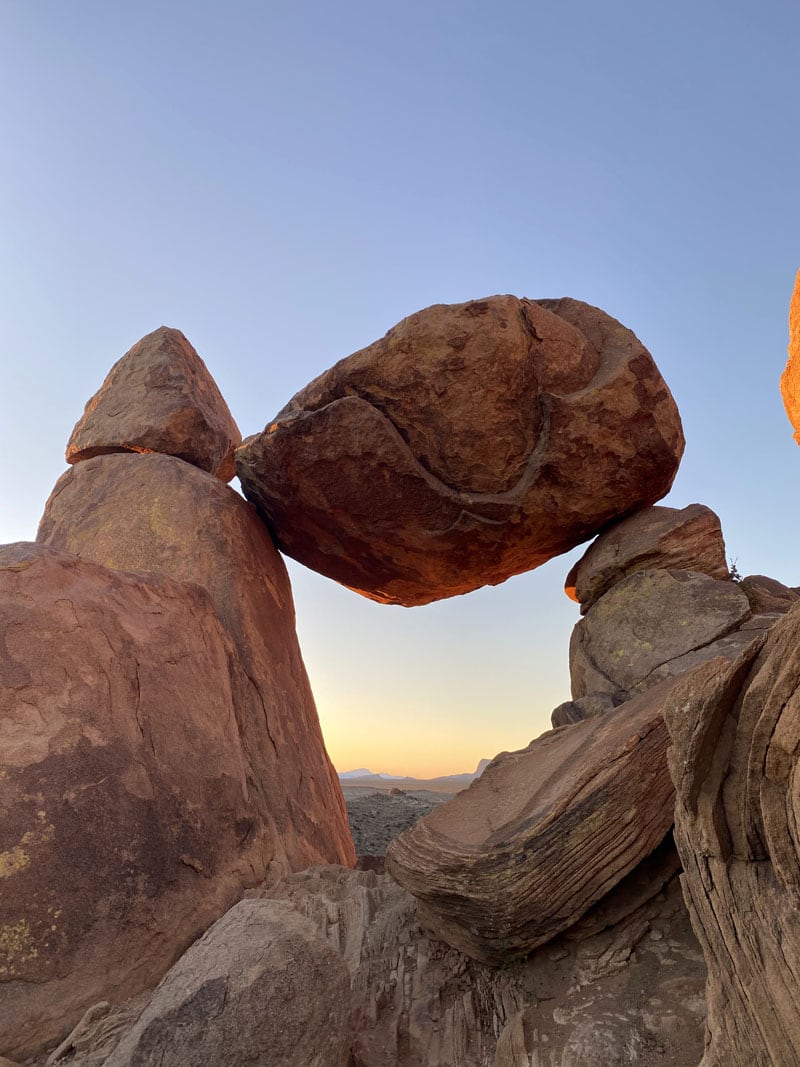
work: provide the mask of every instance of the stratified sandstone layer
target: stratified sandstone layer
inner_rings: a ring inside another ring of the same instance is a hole
[[[429,814],[389,846],[386,865],[393,877],[418,898],[421,921],[437,936],[476,959],[496,965],[526,954],[571,926],[660,843],[673,822],[673,793],[665,756],[668,737],[662,714],[663,701],[675,682],[671,680],[604,715],[541,735],[524,750],[497,757],[470,787]]]
[[[646,508],[622,520],[603,532],[572,568],[565,582],[566,594],[580,603],[582,615],[613,586],[632,573],[656,569],[675,569],[699,572],[719,580],[728,579],[729,572],[719,518],[711,509],[701,504],[692,504],[682,509],[659,507]]]
[[[236,717],[247,762],[247,782],[253,805],[273,832],[271,859],[285,871],[320,862],[355,863],[355,856],[338,779],[329,761],[294,628],[294,608],[286,568],[253,508],[220,480],[172,456],[119,454],[102,456],[77,464],[59,480],[46,506],[38,536],[40,542],[120,570],[156,572],[194,583],[205,588],[240,658],[244,696]]]
[[[800,895],[800,608],[796,607],[774,626],[765,642],[757,642],[731,664],[720,660],[703,665],[680,682],[664,709],[672,741],[669,759],[676,790],[676,840],[684,868],[683,885],[690,915],[707,960],[708,1041],[701,1067],[767,1067],[800,1062],[800,938],[797,926]]]
[[[262,433],[248,439],[236,453],[236,468],[246,495],[257,504],[283,552],[375,600],[411,606],[459,594],[531,569],[584,541],[613,519],[655,502],[669,490],[685,444],[676,405],[651,357],[633,333],[600,310],[571,299],[537,301],[497,296],[458,305],[435,305],[400,322],[384,338],[338,363],[295,396]]]
[[[800,270],[796,277],[794,290],[791,300],[789,314],[789,335],[788,360],[780,381],[780,386],[785,409],[789,419],[795,431],[795,440],[800,444]]]
[[[71,465],[98,455],[119,452],[155,452],[175,456],[210,472],[227,483],[234,475],[233,450],[241,441],[241,434],[216,384],[198,354],[179,330],[162,327],[139,340],[112,368],[100,389],[88,402],[83,415],[74,428],[67,447],[66,458]]]
[[[121,999],[154,984],[186,946],[260,878],[274,849],[273,831],[254,804],[236,718],[243,701],[244,680],[234,647],[205,590],[155,574],[144,577],[111,570],[37,544],[19,544],[0,548],[0,982],[0,1054],[23,1055],[64,1034],[88,1005],[107,997]]]

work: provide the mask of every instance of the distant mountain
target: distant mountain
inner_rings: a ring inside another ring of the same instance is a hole
[[[401,788],[407,791],[426,790],[432,792],[455,793],[465,788],[480,775],[490,761],[483,758],[478,764],[475,772],[443,776],[430,779],[420,779],[408,776],[391,775],[386,773],[375,773],[365,769],[353,770],[339,773],[339,778],[343,785],[356,788],[371,788],[377,790],[387,790],[392,787]]]

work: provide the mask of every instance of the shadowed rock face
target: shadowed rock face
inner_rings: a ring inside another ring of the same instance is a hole
[[[203,586],[237,651],[241,666],[244,698],[236,713],[247,766],[247,781],[253,805],[275,832],[273,860],[283,869],[298,869],[316,862],[340,862],[350,866],[356,861],[340,787],[325,750],[313,699],[294,630],[294,608],[286,569],[268,534],[251,506],[218,479],[170,455],[116,455],[99,456],[76,465],[59,480],[46,506],[37,540],[110,567],[131,571],[154,571]]]
[[[675,683],[671,680],[599,717],[544,734],[521,752],[499,755],[469,788],[436,809],[388,846],[387,867],[392,876],[419,899],[420,920],[436,935],[478,960],[496,964],[523,955],[575,923],[594,904],[658,846],[673,823],[673,796],[665,755],[668,738],[661,710],[665,697]]]
[[[237,450],[237,470],[247,497],[255,502],[285,553],[377,601],[411,606],[459,594],[533,568],[588,538],[610,520],[658,500],[672,484],[684,444],[677,408],[650,355],[633,334],[603,312],[574,300],[537,301],[498,296],[459,305],[437,305],[404,319],[381,340],[336,364],[294,397],[269,426]]]
[[[100,389],[88,402],[83,415],[74,428],[67,447],[66,458],[70,465],[98,455],[118,452],[156,452],[175,456],[206,470],[227,482],[234,476],[233,450],[241,442],[241,434],[216,384],[198,354],[180,331],[163,326],[138,342],[113,366]]]
[[[800,608],[796,607],[774,626],[765,642],[757,642],[731,664],[719,660],[703,665],[679,683],[664,709],[671,737],[670,766],[677,792],[676,840],[684,867],[683,886],[690,914],[708,963],[708,1043],[701,1067],[745,1067],[800,1063],[800,938],[796,921],[800,904],[800,803],[798,763],[800,748]]]
[[[105,997],[122,998],[154,984],[179,954],[261,876],[276,847],[271,827],[253,802],[236,716],[245,696],[236,651],[207,594],[197,586],[156,575],[142,576],[113,571],[39,545],[19,544],[0,548],[0,985],[0,1052],[21,1056],[64,1034],[86,1006]]]
[[[780,381],[780,386],[785,409],[789,419],[795,431],[794,438],[800,444],[800,270],[796,278],[794,290],[791,300],[789,314],[789,335],[788,360]]]

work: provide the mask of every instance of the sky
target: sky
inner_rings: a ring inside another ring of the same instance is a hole
[[[680,407],[688,446],[667,505],[706,504],[718,513],[736,569],[800,585],[800,457],[777,385],[786,359],[788,301],[800,260],[800,80],[797,76],[800,6],[795,2],[580,0],[558,3],[450,0],[303,2],[174,0],[123,5],[95,0],[0,0],[0,542],[33,539],[74,423],[112,364],[140,337],[164,323],[182,330],[205,360],[245,435],[259,431],[308,380],[422,307],[506,292],[535,299],[569,295],[599,306],[634,330],[653,355]],[[552,708],[569,697],[568,640],[579,611],[562,590],[578,550],[501,585],[414,610],[375,604],[290,561],[300,640],[334,765],[425,776],[473,770],[479,759],[524,746],[548,727]]]

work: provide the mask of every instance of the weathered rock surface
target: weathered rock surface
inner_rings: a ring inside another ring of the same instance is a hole
[[[708,1040],[702,1067],[763,1067],[800,1062],[800,938],[796,929],[800,901],[800,855],[798,769],[800,741],[800,607],[796,607],[774,626],[767,639],[750,647],[733,663],[717,661],[703,665],[679,683],[664,709],[673,743],[669,758],[676,789],[676,839],[685,870],[683,885],[690,913],[708,962]]]
[[[665,569],[687,570],[706,574],[718,580],[725,580],[730,576],[719,518],[712,510],[702,504],[692,504],[682,509],[656,506],[644,509],[616,523],[601,534],[572,568],[565,582],[566,593],[580,604],[582,615],[614,585],[630,574],[644,570]]]
[[[669,490],[685,444],[675,404],[651,357],[632,332],[600,310],[570,299],[537,301],[497,296],[458,305],[437,305],[404,319],[381,340],[343,360],[298,393],[262,433],[248,439],[236,453],[236,468],[246,495],[255,502],[287,555],[380,602],[416,605],[459,594],[531,569],[586,539],[614,518],[653,503]]]
[[[747,575],[740,583],[742,590],[746,593],[753,613],[786,614],[800,599],[800,594],[797,589],[789,587],[774,579],[763,575]]]
[[[244,695],[237,709],[237,722],[245,753],[248,791],[255,809],[272,832],[269,855],[278,873],[320,862],[356,862],[339,782],[325,751],[316,710],[294,630],[294,608],[286,569],[268,534],[252,507],[220,480],[174,457],[156,454],[102,456],[77,464],[59,480],[46,506],[37,540],[78,556],[121,570],[157,572],[198,584],[206,590],[237,651]]]
[[[648,860],[646,871],[635,870],[567,937],[534,951],[527,959],[495,971],[430,938],[417,924],[415,899],[387,877],[339,868],[313,868],[290,876],[262,894],[290,901],[344,958],[351,975],[352,1067],[531,1067],[560,1067],[564,1047],[573,1047],[593,1021],[600,1028],[611,1019],[641,1053],[638,1067],[695,1067],[702,1051],[704,1024],[703,988],[705,973],[702,954],[692,933],[675,874],[674,846],[665,842],[658,863]],[[112,1018],[82,1027],[70,1042],[77,1055],[67,1061],[74,1067],[100,1067],[105,1059],[94,1058],[97,1043],[105,1049]],[[123,1026],[131,1024],[123,1009],[114,1013]]]
[[[234,476],[233,450],[241,441],[241,434],[219,390],[201,358],[179,330],[162,327],[140,339],[112,368],[100,389],[88,402],[84,413],[72,432],[65,457],[70,465],[98,455],[119,452],[156,452],[175,456],[206,470],[227,482]]]
[[[795,440],[800,444],[800,271],[798,271],[789,311],[789,335],[788,360],[780,381],[780,385],[784,406],[789,419],[795,431]]]
[[[691,668],[699,662],[721,655],[733,658],[758,635],[751,629],[739,630],[752,617],[748,597],[736,582],[715,580],[704,574],[677,570],[636,571],[614,586],[594,604],[574,628],[570,644],[570,670],[573,700],[596,692],[627,693],[640,691]]]
[[[21,1056],[66,1033],[87,1005],[107,997],[123,998],[154,984],[188,944],[261,878],[273,848],[270,831],[253,802],[236,719],[243,681],[234,648],[204,589],[156,575],[144,577],[113,571],[39,545],[19,544],[0,548],[0,980],[0,1053]]]
[[[617,694],[605,692],[591,693],[574,700],[564,702],[555,708],[551,714],[551,723],[554,728],[561,726],[569,725],[602,715],[623,703],[623,697]]]
[[[389,845],[386,869],[420,901],[420,920],[436,935],[476,959],[497,964],[524,955],[572,925],[658,845],[671,826],[673,801],[665,754],[668,737],[660,708],[674,681],[670,681],[597,718],[547,733],[521,751],[498,756],[469,788],[436,809]]]
[[[106,1067],[206,1067],[210,1064],[258,1064],[262,1067],[345,1067],[349,1058],[350,983],[348,970],[339,954],[288,901],[245,900],[236,905],[190,948],[166,976],[133,1027],[106,1063]]]

